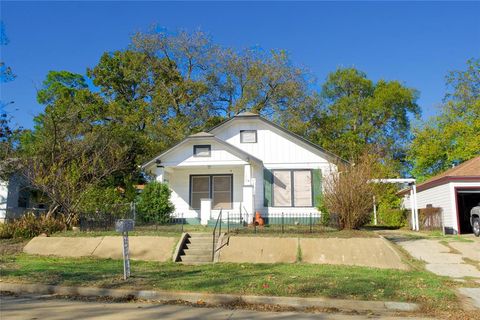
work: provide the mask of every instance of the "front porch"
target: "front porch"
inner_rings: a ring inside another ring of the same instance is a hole
[[[231,216],[240,217],[246,222],[252,221],[255,210],[255,194],[256,180],[253,176],[255,170],[262,170],[249,163],[245,164],[184,166],[158,166],[156,172],[156,181],[167,183],[172,191],[171,200],[175,206],[175,215],[181,216],[187,224],[194,224],[211,225],[215,223],[221,211],[224,217]]]

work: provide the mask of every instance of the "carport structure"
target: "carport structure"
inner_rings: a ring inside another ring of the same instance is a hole
[[[480,203],[480,155],[427,180],[422,183],[417,185],[417,192],[416,207],[419,209],[430,207],[440,208],[442,211],[442,224],[445,233],[450,234],[463,234],[472,232],[472,228],[470,224],[470,210]],[[405,189],[399,193],[404,196],[403,204],[405,208],[410,209],[412,208],[409,189]]]

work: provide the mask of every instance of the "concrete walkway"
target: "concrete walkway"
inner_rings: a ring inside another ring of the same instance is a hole
[[[136,319],[140,320],[153,319],[199,319],[203,320],[236,319],[271,319],[280,320],[285,319],[308,320],[312,319],[331,320],[351,320],[384,319],[388,320],[399,319],[422,319],[414,318],[375,316],[370,315],[366,316],[322,313],[276,312],[261,312],[236,309],[232,310],[219,308],[203,308],[180,305],[171,305],[140,303],[108,303],[84,301],[76,301],[36,296],[15,297],[11,296],[1,296],[1,318],[21,320],[42,319],[58,320],[63,319],[94,319],[117,320]]]
[[[415,258],[426,262],[426,269],[438,275],[450,277],[461,281],[465,277],[477,278],[480,283],[480,270],[478,266],[480,265],[480,239],[476,238],[472,238],[472,242],[459,242],[451,241],[446,245],[437,240],[432,240],[424,239],[420,240],[398,241],[396,242],[407,251]],[[459,288],[459,293],[464,296],[464,305],[470,309],[480,309],[480,288]],[[468,260],[473,260],[473,263],[467,263]]]
[[[454,252],[447,246],[443,244],[438,240],[420,239],[422,240],[416,240],[402,241],[396,242],[401,246],[412,256],[417,259],[424,261],[426,264],[426,269],[438,275],[454,278],[472,277],[480,279],[480,270],[474,265],[465,262],[464,258],[480,261],[478,254],[480,243],[476,242],[449,242],[449,246],[460,252],[458,253]]]

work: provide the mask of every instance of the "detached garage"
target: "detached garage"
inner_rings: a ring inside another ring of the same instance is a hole
[[[441,208],[442,214],[442,222],[445,233],[454,234],[464,234],[473,232],[470,222],[470,213],[471,209],[480,204],[480,156],[463,163],[425,181],[417,186],[417,205],[418,209],[430,207]],[[404,199],[403,203],[405,208],[410,209],[410,196],[407,189],[403,191]]]

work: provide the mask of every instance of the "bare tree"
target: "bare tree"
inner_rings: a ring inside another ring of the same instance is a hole
[[[372,208],[372,198],[374,194],[375,188],[374,184],[369,182],[373,178],[376,162],[374,157],[369,155],[363,155],[356,164],[338,164],[338,170],[332,170],[330,174],[326,177],[324,185],[323,206],[332,214],[337,214],[340,229],[357,229],[365,224],[369,221]]]

